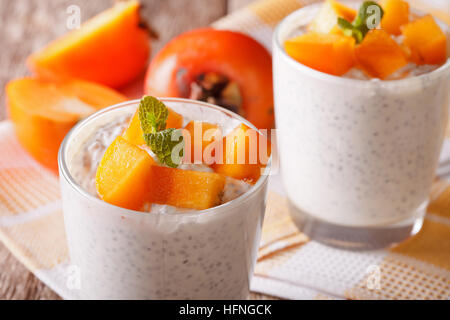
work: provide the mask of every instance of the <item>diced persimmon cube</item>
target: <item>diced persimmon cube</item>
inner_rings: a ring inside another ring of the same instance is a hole
[[[136,145],[144,145],[146,144],[143,136],[143,132],[140,123],[138,111],[137,110],[131,119],[128,126],[122,134],[123,137],[130,142]],[[181,128],[183,122],[183,118],[181,115],[170,109],[166,123],[166,128]]]
[[[168,117],[166,123],[166,128],[173,128],[178,129],[182,127],[183,123],[183,116],[169,108],[167,109],[169,110]]]
[[[420,18],[407,24],[402,27],[402,33],[404,37],[404,44],[410,48],[411,52],[411,60],[417,64],[441,64],[445,62],[447,58],[447,43],[446,36],[430,14]]]
[[[225,177],[219,174],[211,172],[203,172],[187,170],[158,166],[153,166],[152,171],[152,181],[150,185],[149,200],[151,203],[164,204],[182,208],[187,208],[201,210],[210,208],[220,204],[220,197],[225,185]]]
[[[344,5],[335,0],[326,0],[322,5],[318,13],[317,14],[308,26],[308,31],[318,33],[330,33],[337,24],[338,17],[341,17],[351,22],[353,21],[356,15],[356,10],[355,10]]]
[[[184,129],[183,133],[185,140],[185,144],[184,163],[203,163],[204,161],[203,153],[206,147],[215,140],[216,137],[221,135],[221,131],[217,125],[205,122],[197,121],[190,121]]]
[[[132,117],[127,127],[122,134],[122,137],[135,145],[144,145],[146,144],[143,136],[143,132],[141,126],[139,118],[138,111],[136,111],[134,115]]]
[[[97,191],[101,199],[111,204],[128,209],[139,210],[148,200],[148,196],[152,179],[152,168],[155,163],[151,156],[144,150],[126,140],[119,135],[107,149],[97,169],[96,178],[96,185]]]
[[[382,2],[382,6],[384,13],[381,22],[381,27],[390,34],[396,35],[400,35],[401,31],[400,27],[408,23],[410,14],[409,9],[409,5],[406,1],[402,0],[386,0]]]
[[[339,35],[343,36],[341,35],[344,35],[342,29],[337,25],[335,25],[330,31],[329,33],[332,34]]]
[[[355,9],[348,7],[337,1],[333,0],[328,0],[332,2],[332,6],[334,10],[338,16],[343,18],[350,22],[351,22],[355,19],[357,12]]]
[[[316,70],[338,76],[347,72],[354,64],[354,46],[355,42],[354,38],[336,34],[307,33],[294,38],[290,39],[285,42],[285,50],[292,58],[305,65]]]
[[[217,155],[216,159],[223,159],[221,163],[216,162],[211,166],[215,172],[237,179],[244,180],[250,183],[256,183],[260,176],[262,168],[267,164],[271,151],[271,147],[266,137],[260,134],[242,123],[223,139],[223,150],[222,157]]]
[[[355,49],[355,54],[357,62],[360,68],[370,76],[382,79],[384,79],[394,72],[407,64],[407,60],[404,52],[399,44],[394,40],[391,37],[385,30],[375,29],[369,31],[362,42]]]

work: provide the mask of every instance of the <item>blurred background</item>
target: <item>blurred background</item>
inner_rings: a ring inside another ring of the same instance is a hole
[[[5,96],[4,87],[9,80],[30,74],[24,62],[27,56],[31,53],[57,37],[69,31],[68,25],[68,17],[74,12],[69,9],[76,5],[79,9],[81,23],[105,9],[113,6],[113,0],[7,0],[0,0],[0,17],[1,21],[0,38],[0,120],[6,119]],[[139,0],[144,5],[142,15],[155,32],[160,36],[152,42],[152,55],[158,52],[161,47],[174,36],[191,29],[208,25],[221,17],[250,3],[253,0]],[[0,242],[0,299],[54,299],[58,297],[52,290],[44,285],[15,258],[11,254]]]
[[[25,62],[26,57],[32,52],[42,47],[47,43],[70,30],[67,26],[69,16],[73,13],[73,6],[78,6],[80,13],[81,23],[98,13],[113,5],[114,0],[21,0],[0,0],[0,17],[2,24],[0,31],[0,84],[1,88],[0,95],[0,121],[6,117],[4,88],[8,80],[29,74]],[[142,12],[145,19],[159,37],[152,42],[152,55],[158,52],[161,47],[169,40],[182,32],[199,27],[206,26],[223,16],[244,6],[253,0],[139,0],[143,5]]]

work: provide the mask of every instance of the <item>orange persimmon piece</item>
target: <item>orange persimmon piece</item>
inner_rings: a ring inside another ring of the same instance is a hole
[[[211,166],[215,172],[237,179],[243,180],[249,183],[256,183],[260,176],[262,168],[266,165],[271,153],[271,147],[267,138],[242,123],[223,139],[223,159],[222,163],[215,163]]]
[[[143,133],[140,122],[139,117],[138,111],[137,110],[131,119],[128,126],[125,130],[122,135],[125,139],[132,143],[136,145],[146,145],[145,141],[143,137]],[[169,108],[168,117],[166,121],[166,128],[181,128],[183,121],[183,117],[179,114]]]
[[[169,108],[168,109],[169,111],[168,116],[166,122],[166,128],[174,128],[178,129],[182,127],[183,123],[183,116]]]
[[[334,28],[337,24],[338,17],[342,17],[348,21],[352,22],[356,16],[357,11],[344,5],[335,0],[326,0],[321,6],[320,10],[308,26],[308,32],[325,33],[330,33]]]
[[[143,133],[140,122],[138,111],[136,111],[132,117],[127,127],[122,134],[123,138],[132,143],[135,145],[146,145],[145,141],[143,137]]]
[[[96,178],[96,186],[98,194],[102,200],[111,204],[128,209],[136,210],[140,210],[144,204],[148,199],[152,177],[152,168],[155,163],[151,156],[144,150],[132,144],[119,135],[107,149],[97,169]]]
[[[339,35],[343,35],[343,32],[341,28],[336,24],[330,31],[329,33],[332,34]]]
[[[406,1],[402,0],[386,0],[382,2],[382,6],[384,13],[381,22],[381,27],[390,34],[396,35],[400,35],[401,31],[400,27],[408,23],[410,13],[409,9],[409,5]]]
[[[210,208],[220,204],[220,196],[224,188],[225,182],[225,176],[211,172],[203,172],[187,170],[158,166],[152,166],[152,181],[150,185],[149,199],[151,203],[165,204],[183,208],[187,208],[201,210]]]
[[[411,51],[411,60],[417,64],[441,64],[445,62],[447,58],[447,43],[446,36],[430,14],[425,16],[420,18],[407,24],[402,27],[402,33],[404,37],[404,43]]]
[[[292,58],[305,65],[316,70],[338,76],[347,72],[354,64],[354,46],[355,42],[354,38],[336,34],[307,33],[294,38],[290,39],[285,42],[285,50]]]
[[[138,76],[145,68],[150,52],[149,31],[142,25],[139,11],[140,5],[138,1],[123,1],[117,3],[111,8],[101,13],[82,25],[80,29],[76,29],[51,43],[39,51],[29,56],[27,63],[31,70],[41,78],[55,80],[68,78],[78,78],[92,81],[112,87],[119,87],[129,82]]]
[[[348,7],[337,1],[333,0],[331,0],[332,6],[334,10],[338,16],[343,18],[350,22],[351,22],[355,19],[357,12],[355,9]]]
[[[219,134],[220,134],[218,125],[206,122],[196,121],[190,121],[184,129],[183,134],[185,138],[185,147],[190,149],[190,153],[185,151],[185,162],[192,163],[203,163],[203,154],[206,147],[215,140],[214,137]]]
[[[104,108],[122,102],[126,101],[127,99],[124,95],[114,90],[94,82],[76,79],[72,79],[67,81],[61,82],[57,84],[59,90],[63,92],[66,96],[76,96],[82,101],[90,105],[96,106],[98,108]]]
[[[89,115],[99,109],[110,105],[125,101],[126,97],[111,89],[98,84],[81,80],[71,80],[57,84],[32,78],[24,78],[10,81],[6,87],[7,103],[10,117],[13,123],[16,134],[20,143],[31,155],[35,160],[56,173],[58,171],[57,156],[60,144],[68,132],[80,119]]]
[[[404,52],[399,44],[394,40],[391,37],[385,30],[375,29],[368,32],[363,41],[355,49],[355,54],[358,65],[362,68],[362,70],[372,77],[383,79],[408,63]]]

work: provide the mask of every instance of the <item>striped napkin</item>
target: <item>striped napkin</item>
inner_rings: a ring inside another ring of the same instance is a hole
[[[253,291],[290,299],[450,299],[450,134],[448,134],[442,152],[436,180],[431,191],[431,201],[423,228],[417,235],[389,250],[351,252],[328,247],[311,240],[297,231],[290,218],[279,175],[270,176],[268,204],[255,273],[252,284]],[[65,299],[77,298],[77,292],[70,289],[71,271],[63,223],[58,178],[38,164],[25,153],[16,140],[11,123],[3,120],[0,125],[0,239],[23,264],[39,278]],[[269,48],[271,44],[271,34],[274,27],[284,16],[304,5],[316,1],[288,0],[262,0],[216,22],[213,27],[238,30],[249,34]],[[413,1],[417,7],[429,11],[450,24],[450,2],[446,0],[434,0],[425,2]]]

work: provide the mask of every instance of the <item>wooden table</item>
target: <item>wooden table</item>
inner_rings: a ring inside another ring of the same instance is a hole
[[[25,65],[25,60],[29,53],[67,31],[66,27],[67,9],[70,5],[78,5],[81,10],[81,19],[84,21],[98,12],[112,5],[113,0],[54,0],[50,1],[34,0],[0,1],[0,17],[2,24],[0,31],[0,85],[2,89],[10,79],[27,75],[28,71]],[[140,0],[144,4],[143,15],[159,35],[159,39],[153,42],[153,53],[157,52],[170,38],[184,31],[207,25],[221,17],[251,2],[251,0]],[[38,279],[10,254],[8,250],[0,242],[0,299],[59,299],[60,297]],[[0,121],[6,117],[4,90],[0,90]],[[271,297],[252,293],[252,299],[266,299]]]

